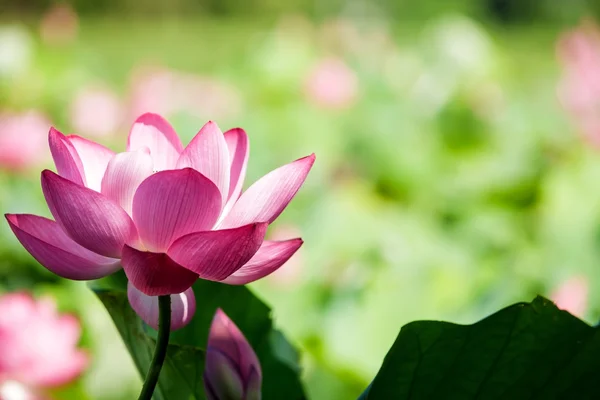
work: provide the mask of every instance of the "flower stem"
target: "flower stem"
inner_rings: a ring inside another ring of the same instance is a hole
[[[158,296],[159,306],[159,312],[158,335],[154,354],[141,391],[138,400],[151,400],[165,359],[166,357],[169,340],[171,320],[171,300],[170,295]]]

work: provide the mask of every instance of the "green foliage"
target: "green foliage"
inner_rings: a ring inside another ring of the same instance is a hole
[[[551,302],[538,296],[532,303],[519,303],[504,309],[473,325],[460,325],[443,322],[424,321],[410,323],[402,328],[398,337],[386,357],[380,370],[364,398],[368,400],[387,399],[418,399],[431,398],[460,399],[550,399],[569,398],[588,399],[597,398],[597,374],[600,369],[600,329],[586,324],[565,311],[561,311]]]
[[[282,399],[299,400],[305,398],[298,376],[297,355],[295,351],[282,335],[272,327],[269,308],[244,287],[231,286],[200,280],[193,286],[198,305],[194,318],[188,326],[172,334],[166,360],[160,376],[156,398],[160,400],[177,400],[182,399],[199,400],[205,398],[202,381],[205,349],[211,320],[217,308],[221,307],[243,332],[255,350],[260,361],[263,372],[263,399]],[[142,322],[129,305],[126,293],[126,279],[122,271],[108,278],[93,283],[92,287],[110,314],[133,359],[140,374],[144,376],[151,361],[155,343],[156,332]]]

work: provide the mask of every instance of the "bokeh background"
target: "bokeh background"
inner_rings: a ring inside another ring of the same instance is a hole
[[[154,110],[169,119],[186,143],[209,118],[216,121],[223,130],[238,126],[247,130],[252,144],[247,183],[290,161],[315,151],[318,160],[303,189],[269,232],[271,238],[300,236],[306,241],[300,252],[277,273],[250,288],[273,308],[275,322],[302,352],[303,377],[310,399],[355,399],[369,383],[402,325],[415,319],[439,319],[469,324],[512,302],[531,300],[537,293],[557,299],[591,324],[600,318],[600,313],[600,228],[600,40],[593,21],[600,13],[600,3],[591,1],[515,0],[408,1],[328,0],[154,0],[100,1],[0,0],[0,212],[48,214],[39,185],[40,169],[52,166],[46,138],[50,124],[123,151],[130,124],[141,113]],[[0,224],[0,293],[20,290],[56,297],[60,310],[78,315],[84,328],[81,345],[91,353],[93,362],[80,380],[50,393],[57,399],[131,399],[137,394],[141,383],[107,313],[85,284],[62,280],[43,269],[18,243],[5,222]]]

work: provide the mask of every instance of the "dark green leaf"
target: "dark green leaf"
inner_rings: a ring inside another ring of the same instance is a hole
[[[227,285],[200,280],[193,286],[197,303],[196,314],[188,326],[172,333],[167,364],[163,369],[159,383],[162,399],[204,399],[201,377],[204,363],[204,349],[207,342],[210,323],[217,308],[221,307],[243,332],[255,350],[260,361],[263,372],[263,400],[283,399],[298,400],[306,398],[299,378],[298,356],[295,350],[285,339],[282,334],[273,328],[270,318],[270,309],[245,287]],[[107,308],[127,346],[140,372],[144,375],[150,361],[157,333],[141,322],[128,304],[126,294],[126,279],[122,271],[110,277],[94,282],[92,287]],[[169,391],[177,391],[175,395]]]
[[[202,383],[202,375],[204,363],[204,351],[198,347],[174,345],[170,345],[154,396],[154,400],[198,400],[205,399]],[[144,377],[152,358],[156,341],[145,333],[141,321],[130,307],[125,292],[121,291],[113,291],[101,290],[96,292],[110,314],[139,372]]]
[[[443,322],[414,322],[404,326],[384,361],[368,392],[362,397],[369,400],[390,399],[562,399],[570,398],[595,399],[599,396],[597,377],[600,370],[600,329],[589,326],[566,312],[558,310],[552,302],[538,296],[532,303],[522,303],[511,306],[473,325],[459,325]]]

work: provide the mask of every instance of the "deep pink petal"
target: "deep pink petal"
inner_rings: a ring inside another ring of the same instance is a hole
[[[228,198],[221,215],[227,215],[227,214],[240,196],[242,190],[246,172],[249,155],[249,143],[247,135],[243,129],[235,128],[225,132],[224,137],[228,147],[230,162],[230,182]]]
[[[260,279],[270,274],[279,268],[293,256],[303,243],[302,239],[298,238],[284,241],[264,241],[257,252],[245,265],[228,277],[221,281],[224,283],[234,285],[243,285]]]
[[[281,167],[265,175],[246,190],[234,205],[229,213],[219,225],[219,229],[231,228],[255,222],[266,222],[270,223],[278,217],[295,195],[303,183],[315,160],[314,154],[313,154]]]
[[[158,296],[149,296],[136,289],[134,285],[128,282],[128,298],[131,306],[144,322],[158,331],[159,310],[158,301]],[[185,326],[191,321],[196,309],[196,303],[193,289],[190,288],[181,293],[171,295],[171,330],[176,330]]]
[[[42,217],[26,214],[7,214],[5,216],[12,230],[17,238],[29,253],[41,264],[53,273],[65,278],[75,280],[88,280],[100,278],[109,275],[120,268],[119,260],[94,253],[81,246],[68,237],[56,222]]]
[[[130,215],[132,215],[132,208],[133,198],[136,191],[141,182],[152,174],[153,170],[153,164],[149,149],[146,148],[135,151],[116,154],[110,161],[102,180],[101,193],[118,204]]]
[[[241,377],[244,383],[247,382],[253,370],[258,374],[259,379],[263,379],[259,361],[253,349],[241,331],[221,309],[217,309],[210,328],[207,349],[213,348],[224,354],[236,365],[241,373]]]
[[[125,272],[130,282],[139,290],[149,296],[155,296],[180,293],[188,289],[198,279],[198,275],[179,265],[164,253],[156,253],[141,251],[126,245],[123,249],[121,262]]]
[[[133,125],[130,131],[128,139],[127,150],[132,151],[145,147],[149,149],[154,162],[154,171],[160,171],[174,168],[181,152],[184,150],[180,140],[172,126],[163,118],[157,114],[147,113],[139,117]]]
[[[42,174],[42,189],[50,210],[56,221],[73,240],[88,249],[104,256],[119,258],[124,243],[136,239],[136,231],[133,222],[127,213],[117,204],[95,191],[78,185],[46,169]]]
[[[228,148],[223,134],[215,122],[209,121],[202,128],[183,151],[177,163],[177,169],[189,167],[194,169],[211,180],[218,188],[222,196],[223,204],[227,201],[229,193],[230,165]]]
[[[226,278],[247,262],[258,250],[263,240],[268,224],[251,224],[232,229],[215,231],[207,231],[192,233],[177,239],[168,250],[169,256],[182,266],[194,272],[204,279],[218,281]]]
[[[163,171],[154,174],[141,183],[134,196],[133,203],[133,218],[145,247],[149,250],[155,252],[165,252],[174,240],[189,233],[211,229],[216,221],[221,209],[221,195],[217,187],[210,180],[191,168]]]
[[[50,149],[58,174],[63,177],[79,185],[86,186],[85,174],[83,165],[77,151],[69,139],[60,132],[54,128],[50,128],[48,139]]]
[[[99,144],[76,135],[69,135],[67,138],[77,152],[81,161],[87,187],[99,192],[101,187],[101,182],[110,159],[116,154],[111,150]]]

